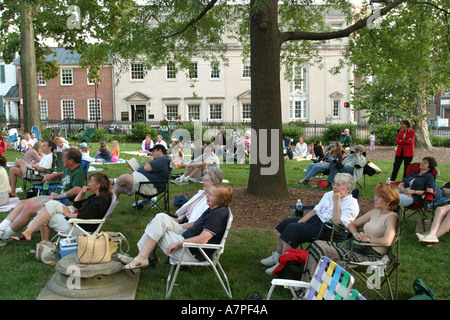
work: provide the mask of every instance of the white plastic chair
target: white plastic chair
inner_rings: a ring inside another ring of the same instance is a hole
[[[76,229],[78,232],[75,234],[93,235],[97,235],[100,231],[107,218],[115,208],[119,202],[116,196],[113,191],[110,206],[102,219],[81,219],[75,218],[67,220],[72,225],[69,230],[67,234],[59,233],[58,232],[58,236],[63,237],[71,237]],[[97,229],[91,233],[83,229],[79,224],[98,224]]]
[[[181,266],[197,266],[210,267],[212,268],[227,296],[231,299],[232,295],[230,285],[227,277],[222,267],[219,262],[219,259],[224,250],[226,240],[232,223],[233,217],[230,209],[230,211],[227,226],[220,244],[202,244],[183,242],[182,251],[180,259],[179,261],[172,257],[169,257],[169,261],[171,265],[166,282],[166,299],[170,298],[171,293]],[[205,258],[205,261],[191,262],[183,261],[184,253],[190,248],[195,248],[199,250]],[[205,253],[204,249],[216,249],[211,258]]]

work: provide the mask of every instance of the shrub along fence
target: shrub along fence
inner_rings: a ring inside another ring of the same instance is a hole
[[[71,119],[69,120],[48,120],[40,124],[40,131],[49,136],[53,133],[57,132],[69,137],[83,130],[87,127],[98,127],[99,129],[94,138],[95,141],[104,140],[117,140],[121,142],[140,142],[148,132],[154,137],[161,132],[166,136],[177,129],[185,129],[189,131],[193,140],[195,125],[201,126],[203,137],[206,130],[215,129],[222,131],[224,135],[231,130],[236,130],[241,134],[251,128],[251,122],[219,122],[215,121],[193,122],[185,122],[179,123],[175,121],[152,121],[131,123],[130,121],[90,121],[79,119]],[[308,144],[321,139],[325,146],[331,141],[338,140],[344,129],[349,129],[354,143],[369,144],[369,136],[373,130],[376,136],[377,145],[391,146],[395,144],[395,140],[398,132],[401,128],[399,124],[375,125],[370,126],[366,124],[339,124],[296,122],[282,124],[282,135],[291,139],[296,143],[301,136]],[[431,142],[435,146],[450,147],[450,127],[442,127],[436,128],[430,127]],[[9,124],[13,127],[19,127],[22,122],[17,121]]]

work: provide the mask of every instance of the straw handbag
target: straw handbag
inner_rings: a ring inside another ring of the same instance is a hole
[[[79,235],[78,237],[77,260],[79,263],[86,264],[95,264],[106,263],[111,261],[111,255],[109,243],[109,237],[107,233],[103,233],[98,235],[93,236]]]

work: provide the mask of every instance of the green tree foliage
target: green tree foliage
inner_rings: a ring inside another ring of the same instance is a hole
[[[349,50],[349,60],[356,66],[357,74],[363,77],[362,85],[356,88],[353,103],[356,110],[367,110],[369,123],[378,124],[386,124],[390,116],[397,119],[410,118],[415,125],[415,130],[419,132],[418,142],[429,146],[429,138],[427,133],[426,114],[426,104],[432,96],[442,89],[448,88],[450,69],[450,36],[448,16],[448,0],[430,0],[425,2],[407,1],[393,10],[392,14],[384,17],[378,21],[376,27],[369,29],[360,29],[351,40]]]

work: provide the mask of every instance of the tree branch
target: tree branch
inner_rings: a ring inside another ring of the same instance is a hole
[[[167,36],[164,37],[164,39],[168,39],[172,37],[176,36],[186,31],[189,27],[193,25],[206,15],[208,11],[212,9],[217,2],[219,0],[211,0],[204,8],[202,12],[196,17],[190,20],[184,27],[184,28]]]
[[[372,16],[370,16],[358,21],[352,25],[344,29],[336,31],[330,32],[304,32],[300,31],[288,32],[284,32],[280,34],[280,45],[286,41],[299,40],[318,40],[316,41],[342,38],[350,36],[354,32],[366,26],[368,22],[368,19]],[[384,8],[380,10],[380,16],[386,15],[387,13],[401,4],[408,0],[395,0],[388,3]]]

